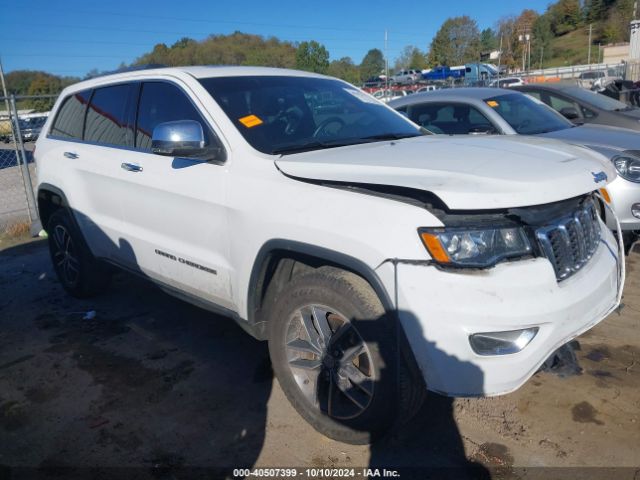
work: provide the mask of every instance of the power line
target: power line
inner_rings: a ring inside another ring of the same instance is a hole
[[[264,27],[301,29],[323,30],[330,31],[346,31],[351,32],[358,31],[379,34],[381,30],[350,27],[332,27],[321,25],[307,25],[280,23],[254,22],[250,22],[238,20],[214,20],[199,18],[180,17],[153,15],[136,13],[129,13],[102,11],[78,10],[74,10],[74,13],[96,16],[115,16],[127,18],[141,18],[163,20],[174,22],[178,21],[211,24],[234,25],[242,25]],[[53,27],[76,28],[95,28],[93,27],[81,27],[76,25],[44,24],[39,25],[31,23],[29,25]],[[390,31],[390,33],[397,37],[415,38],[414,36],[399,32]],[[47,10],[40,10],[34,13],[45,13]],[[113,28],[108,29],[113,31]]]

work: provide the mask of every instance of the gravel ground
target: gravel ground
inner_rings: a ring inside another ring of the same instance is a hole
[[[109,291],[91,300],[75,300],[64,293],[52,273],[44,240],[20,244],[0,243],[0,478],[21,478],[37,472],[57,478],[95,477],[102,471],[105,477],[187,478],[200,475],[204,478],[233,477],[233,467],[322,467],[357,468],[356,477],[362,477],[361,467],[400,468],[402,478],[464,478],[640,478],[640,252],[633,252],[628,260],[628,274],[623,309],[580,338],[577,356],[584,373],[564,378],[548,373],[538,373],[518,392],[497,398],[452,400],[432,394],[412,425],[371,447],[344,445],[319,435],[305,423],[289,405],[271,372],[266,345],[253,340],[229,319],[216,316],[172,298],[145,281],[119,273]],[[409,467],[426,467],[431,470],[405,470]],[[84,319],[89,311],[95,311],[95,318]]]

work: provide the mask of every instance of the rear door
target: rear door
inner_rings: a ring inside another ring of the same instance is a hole
[[[131,109],[131,84],[121,84],[78,92],[64,101],[49,133],[49,137],[65,141],[57,143],[55,155],[60,157],[60,169],[65,172],[65,189],[74,214],[93,253],[97,256],[117,260],[120,242],[123,236],[120,198],[122,193],[122,175],[119,167],[123,151],[130,143],[131,134],[127,134]]]
[[[188,86],[166,81],[148,81],[140,84],[134,143],[136,148],[127,154],[126,164],[120,170],[126,177],[126,187],[122,195],[124,220],[126,224],[128,257],[124,258],[127,264],[162,283],[197,297],[202,298],[227,308],[233,308],[229,281],[227,207],[226,203],[227,171],[225,162],[212,163],[195,159],[177,158],[153,154],[151,148],[153,130],[160,123],[192,119],[202,125],[208,145],[218,143],[217,136],[205,116],[197,99],[187,93]]]

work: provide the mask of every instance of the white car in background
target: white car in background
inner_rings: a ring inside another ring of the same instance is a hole
[[[409,120],[345,81],[306,72],[252,67],[181,67],[124,72],[80,82],[63,90],[37,142],[38,209],[48,234],[52,265],[63,287],[71,294],[83,298],[106,288],[112,264],[149,279],[176,296],[232,319],[256,338],[268,341],[271,363],[285,395],[302,417],[323,434],[345,442],[366,443],[376,439],[396,423],[396,416],[411,417],[428,389],[449,395],[495,395],[513,391],[527,381],[556,349],[604,319],[619,304],[623,281],[622,258],[598,214],[593,193],[615,178],[615,168],[598,153],[552,140],[489,136],[452,139],[426,134]]]
[[[497,79],[493,81],[489,85],[489,87],[494,88],[507,88],[515,86],[520,86],[525,85],[524,79],[517,77],[502,77],[504,78]]]
[[[410,94],[404,90],[398,90],[389,89],[385,90],[378,90],[372,95],[377,99],[385,103],[401,98],[405,97]]]

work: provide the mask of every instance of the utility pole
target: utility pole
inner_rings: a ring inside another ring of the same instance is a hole
[[[503,43],[503,35],[501,32],[499,49],[498,56],[498,73],[497,78],[496,87],[499,87],[500,83],[501,60]]]
[[[8,96],[6,88],[4,73],[1,58],[0,60],[0,79],[2,86],[2,91],[4,99],[5,105],[6,110],[8,115],[10,115],[10,109]]]
[[[590,23],[589,26],[589,55],[587,61],[588,64],[591,65],[591,33],[593,29],[593,23]]]
[[[543,61],[544,49],[544,45],[541,46],[540,61],[540,65],[539,67],[541,71],[543,68]]]
[[[385,54],[384,52],[385,60],[385,90],[388,90],[389,84],[389,72],[388,51],[388,33],[387,29],[385,29],[384,40],[384,48]]]

